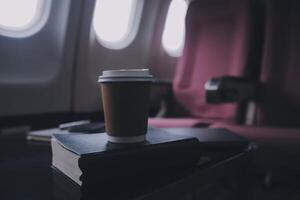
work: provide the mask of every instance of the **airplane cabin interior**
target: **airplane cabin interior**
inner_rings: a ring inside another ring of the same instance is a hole
[[[293,0],[44,0],[0,0],[0,200],[43,199],[48,200],[101,199],[128,199],[151,200],[157,199],[210,200],[248,199],[253,200],[292,200],[300,198],[300,86],[298,82],[300,75],[300,1]]]

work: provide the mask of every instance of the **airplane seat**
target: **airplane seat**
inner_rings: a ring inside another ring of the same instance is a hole
[[[300,7],[300,2],[296,0],[280,1],[282,0],[267,0],[266,31],[263,61],[262,66],[260,79],[262,87],[260,89],[257,104],[256,121],[254,126],[243,126],[231,124],[217,123],[211,126],[214,128],[227,128],[254,141],[258,144],[257,160],[259,165],[272,168],[299,169],[300,164],[300,87],[298,82],[300,73],[300,59],[299,55],[300,49],[300,15],[299,11]]]
[[[229,104],[210,105],[206,103],[204,86],[206,81],[212,77],[228,76],[249,78],[259,65],[257,61],[258,57],[260,41],[256,37],[258,31],[254,23],[253,16],[260,17],[252,0],[232,0],[228,1],[216,0],[198,0],[190,2],[186,17],[186,30],[185,45],[183,55],[179,59],[172,88],[174,105],[172,109],[173,116],[165,118],[149,118],[149,125],[155,127],[188,127],[207,126],[212,123],[220,121],[224,122],[235,122],[237,117],[238,105],[233,103]],[[251,70],[247,69],[251,64]]]

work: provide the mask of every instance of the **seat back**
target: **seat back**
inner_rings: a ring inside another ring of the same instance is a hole
[[[261,76],[261,80],[262,86],[258,103],[257,125],[280,126],[300,126],[300,87],[299,83],[300,71],[300,12],[300,1],[296,0],[288,0],[284,1],[278,0],[267,0],[266,33],[266,40],[264,48],[264,53]]]
[[[176,71],[173,87],[174,94],[176,98],[176,103],[181,109],[183,114],[189,116],[214,120],[218,120],[235,121],[237,110],[237,105],[232,104],[214,105],[208,105],[205,100],[205,94],[204,85],[207,80],[213,77],[217,77],[226,75],[248,77],[252,78],[254,74],[256,75],[259,64],[259,56],[260,52],[258,47],[262,41],[258,39],[256,32],[253,15],[253,1],[247,0],[199,0],[191,3],[187,12],[186,21],[186,33],[185,46],[183,54],[179,61]],[[259,15],[256,11],[256,17]]]

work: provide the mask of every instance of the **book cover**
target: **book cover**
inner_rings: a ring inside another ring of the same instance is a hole
[[[162,130],[156,129],[149,129],[147,135],[147,139],[144,143],[134,144],[114,144],[107,141],[107,137],[105,133],[95,134],[79,134],[55,135],[52,144],[53,158],[52,163],[54,167],[61,171],[75,182],[80,185],[84,182],[99,184],[99,179],[103,183],[107,184],[113,176],[123,180],[134,177],[148,177],[171,174],[181,170],[195,166],[200,157],[199,146],[199,141],[195,138],[188,136],[177,136]]]

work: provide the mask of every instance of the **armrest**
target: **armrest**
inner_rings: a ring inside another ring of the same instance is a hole
[[[205,83],[206,101],[208,103],[214,104],[223,103],[231,103],[235,102],[239,103],[251,100],[254,100],[256,96],[256,85],[254,82],[238,77],[224,76],[222,77],[218,77],[212,78]]]

